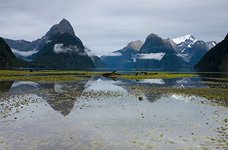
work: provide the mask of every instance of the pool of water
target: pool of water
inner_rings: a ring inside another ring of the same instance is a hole
[[[36,149],[38,150],[61,149],[141,149],[227,149],[228,133],[228,125],[227,120],[228,112],[228,108],[224,106],[211,104],[207,99],[193,95],[187,96],[176,94],[159,94],[147,93],[144,91],[137,91],[132,90],[131,86],[141,86],[146,88],[157,87],[191,88],[193,87],[208,88],[209,86],[203,82],[202,78],[155,79],[133,80],[114,80],[101,77],[91,77],[87,79],[78,81],[61,83],[39,83],[28,81],[5,81],[0,82],[0,149]]]

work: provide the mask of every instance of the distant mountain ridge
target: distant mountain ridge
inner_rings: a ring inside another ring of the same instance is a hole
[[[217,43],[214,41],[205,42],[196,38],[190,34],[172,39],[163,39],[159,36],[153,33],[148,35],[144,43],[138,40],[128,43],[125,47],[121,49],[100,57],[100,58],[94,54],[89,49],[85,47],[82,41],[76,36],[73,28],[69,21],[63,18],[59,23],[52,26],[44,36],[31,42],[23,40],[17,40],[5,39],[5,40],[11,48],[15,56],[19,58],[30,61],[46,68],[63,69],[72,69],[95,68],[127,69],[131,70],[146,69],[168,69],[189,68],[193,68],[209,50],[214,47]]]
[[[108,67],[114,69],[161,69],[184,68],[193,68],[196,63],[207,53],[210,48],[214,47],[217,43],[213,41],[207,42],[200,40],[196,39],[193,35],[189,34],[184,36],[172,39],[164,39],[153,33],[148,35],[145,41],[145,43],[141,42],[140,47],[139,45],[136,51],[132,48],[128,48],[128,46],[122,49],[112,52],[107,55],[101,56],[102,60],[107,63]]]

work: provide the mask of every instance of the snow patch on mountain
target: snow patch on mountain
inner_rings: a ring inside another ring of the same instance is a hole
[[[139,54],[138,57],[140,59],[154,59],[159,61],[164,57],[165,53],[150,53],[146,54]]]
[[[177,56],[182,58],[184,61],[189,62],[191,57],[189,54],[179,53],[178,52]]]
[[[208,49],[210,49],[214,47],[217,43],[214,41],[209,41],[211,42],[206,42]]]
[[[35,87],[39,87],[40,85],[38,83],[29,81],[17,81],[19,82],[14,82],[12,86],[12,88],[24,85],[27,85]]]

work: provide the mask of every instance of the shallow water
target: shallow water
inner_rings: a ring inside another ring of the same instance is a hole
[[[130,87],[136,85],[146,87],[175,87],[179,88],[202,87],[209,87],[199,78],[163,79],[125,80],[115,80],[99,77],[92,77],[86,80],[62,83],[40,83],[25,81],[0,82],[0,149],[36,149],[40,150],[55,149],[156,149],[227,149],[228,133],[228,123],[224,121],[228,115],[228,107],[212,104],[207,99],[195,96],[186,96],[174,94],[158,94],[146,93],[142,91],[133,91]],[[142,101],[138,99],[141,97]]]

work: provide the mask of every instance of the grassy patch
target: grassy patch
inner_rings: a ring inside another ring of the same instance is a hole
[[[46,76],[10,76],[0,77],[0,80],[5,81],[38,81],[42,82],[46,81],[44,82],[60,81],[70,81],[79,80],[82,78],[75,76],[67,75],[61,76],[50,75]]]
[[[100,75],[103,73],[99,72],[85,71],[76,71],[54,70],[44,70],[34,71],[30,72],[29,70],[0,70],[0,77],[3,76],[7,76],[24,75],[89,75],[87,76],[92,75]]]
[[[29,70],[0,70],[0,81],[15,81],[13,80],[22,81],[43,81],[47,82],[58,81],[69,81],[78,80],[84,77],[88,76],[92,76],[101,75],[101,73],[99,72],[92,72],[74,71],[67,71],[49,70],[44,70],[34,71],[30,72]]]
[[[62,81],[77,80],[81,77],[90,76],[101,76],[104,72],[83,71],[71,71],[51,70],[44,70],[34,71],[30,72],[29,70],[0,70],[0,80],[4,81],[9,80],[17,80],[36,81]],[[164,79],[171,78],[176,78],[193,77],[197,76],[196,74],[188,73],[169,73],[163,72],[155,73],[151,72],[147,73],[139,73],[135,72],[137,73],[121,74],[115,74],[109,77],[119,78],[130,79],[147,79],[160,78]]]
[[[115,77],[120,78],[121,78],[133,80],[140,79],[158,79],[158,78],[162,79],[177,78],[187,78],[196,77],[197,75],[193,73],[171,73],[161,72],[157,73],[149,72],[151,73],[143,74],[130,74],[118,75]]]

